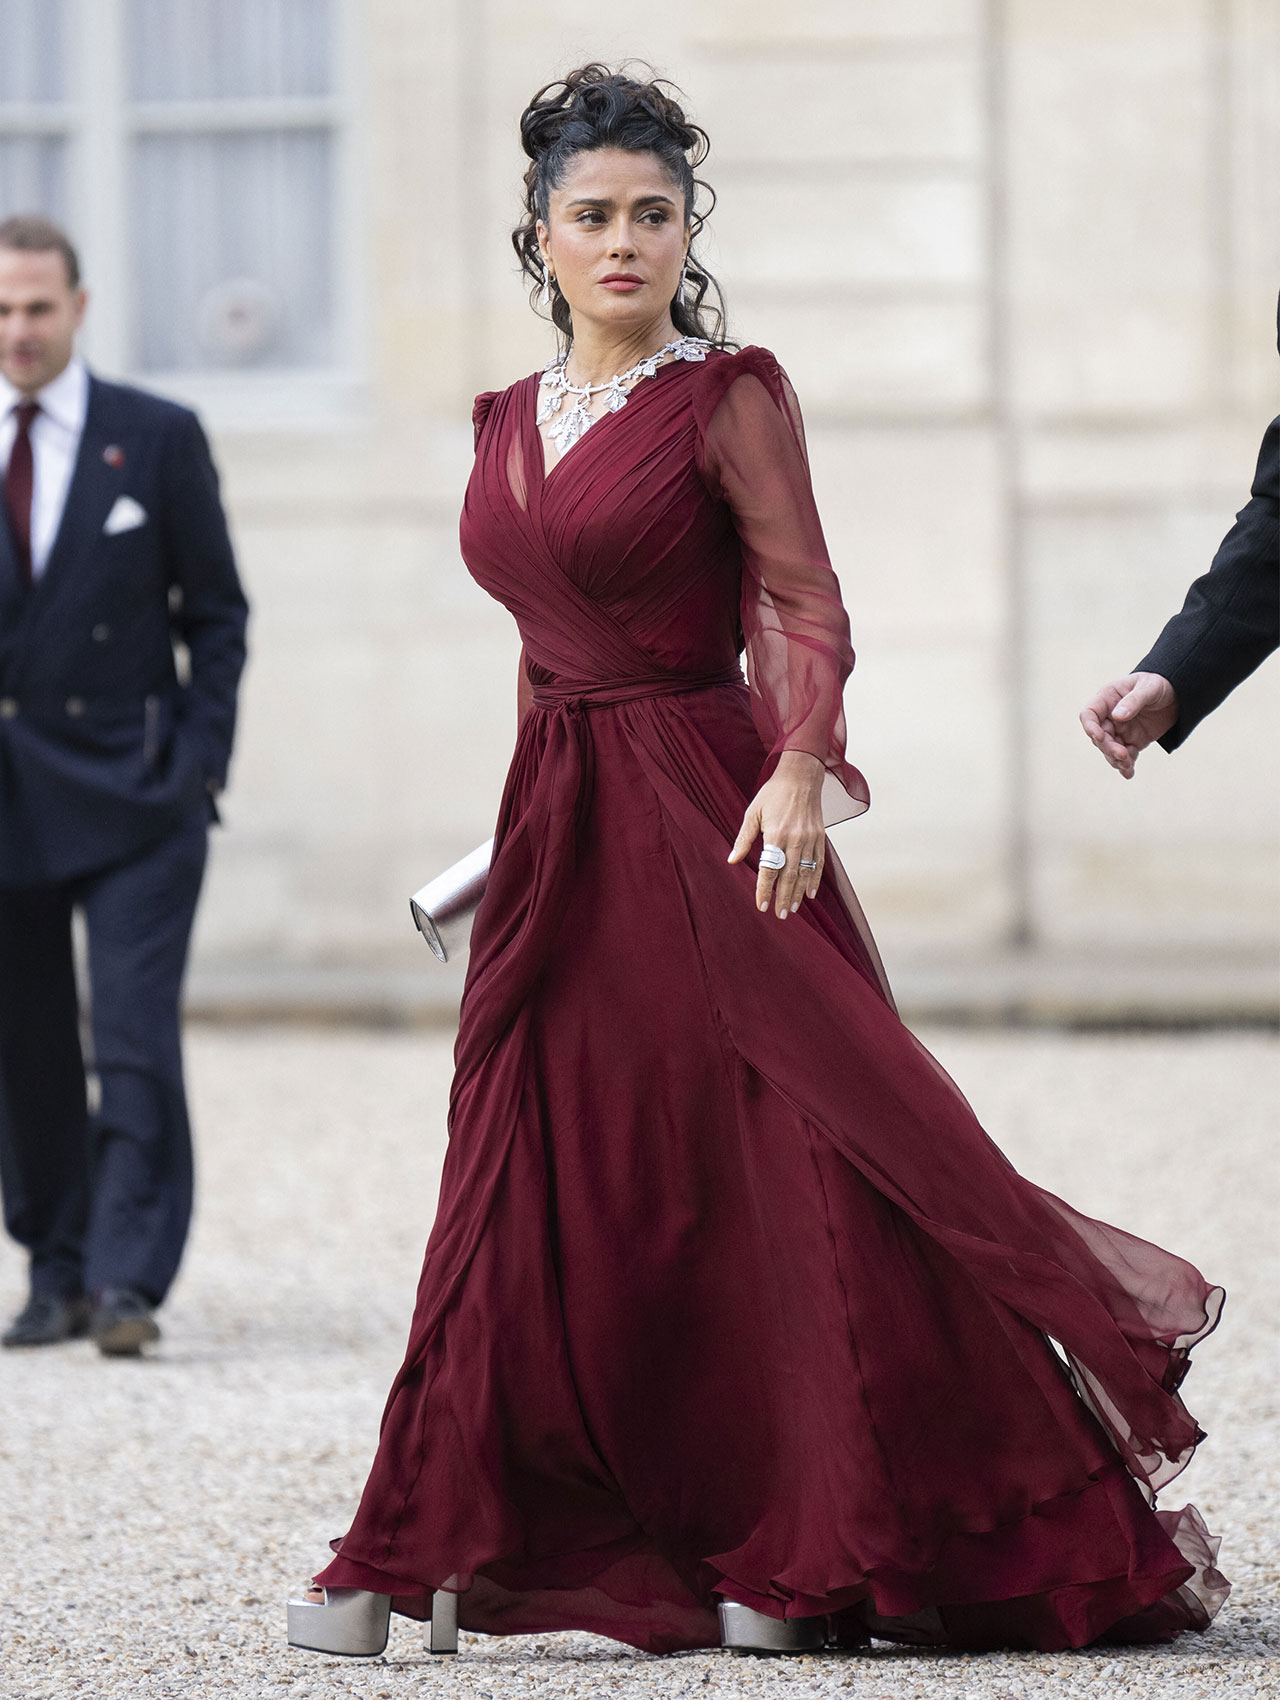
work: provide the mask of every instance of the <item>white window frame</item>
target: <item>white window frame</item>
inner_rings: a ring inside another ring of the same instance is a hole
[[[72,66],[64,66],[66,88],[62,99],[39,101],[0,101],[0,136],[19,139],[58,138],[69,144],[73,140],[79,120],[74,95],[74,78]],[[66,164],[67,186],[70,192],[74,161],[68,157]]]
[[[69,138],[68,184],[70,232],[79,249],[91,302],[81,341],[86,357],[94,367],[189,403],[218,430],[327,428],[347,422],[360,405],[359,310],[361,243],[351,237],[359,230],[354,89],[355,0],[333,0],[335,90],[324,98],[129,103],[125,0],[70,0],[68,20],[71,38],[70,103],[22,107],[23,131],[64,132]],[[331,216],[334,358],[326,367],[162,372],[131,370],[131,316],[135,299],[129,194],[129,146],[138,133],[327,127],[333,139],[334,199]],[[7,133],[20,128],[6,120]]]

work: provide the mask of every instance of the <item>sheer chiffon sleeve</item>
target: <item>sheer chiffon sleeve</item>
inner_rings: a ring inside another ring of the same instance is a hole
[[[478,447],[482,431],[494,403],[500,392],[492,391],[479,393],[474,399],[472,416],[474,443]]]
[[[710,490],[729,505],[742,548],[741,618],[753,715],[767,754],[760,781],[770,777],[783,750],[798,749],[815,755],[824,764],[823,815],[827,826],[863,813],[870,803],[864,777],[846,760],[843,688],[854,664],[848,618],[828,555],[810,481],[799,406],[787,377],[767,350],[750,348],[708,361],[695,403],[700,471]]]

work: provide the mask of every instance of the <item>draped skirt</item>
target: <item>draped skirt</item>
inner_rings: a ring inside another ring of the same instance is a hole
[[[728,1597],[776,1617],[828,1615],[841,1637],[1052,1650],[1109,1638],[1146,1641],[1205,1626],[1227,1590],[1198,1514],[1153,1510],[1153,1493],[1184,1465],[1202,1435],[1177,1395],[1190,1347],[1215,1326],[1223,1295],[1180,1258],[1079,1213],[1019,1175],[985,1135],[956,1086],[896,1017],[844,872],[833,859],[817,900],[783,922],[754,908],[754,870],[725,862],[762,759],[744,689],[731,683],[673,694],[566,693],[526,717],[504,795],[490,881],[476,921],[457,1046],[448,1154],[405,1361],[387,1403],[377,1455],[355,1520],[319,1581],[391,1593],[398,1610],[422,1617],[435,1588],[457,1589],[462,1627],[498,1633],[588,1629],[654,1652],[717,1645],[716,1600]]]

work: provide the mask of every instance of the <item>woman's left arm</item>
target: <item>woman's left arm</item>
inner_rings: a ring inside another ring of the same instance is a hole
[[[742,562],[741,618],[753,715],[765,752],[760,788],[748,807],[729,861],[742,861],[760,836],[787,857],[782,870],[759,869],[756,893],[757,906],[785,918],[807,896],[816,896],[825,858],[824,826],[863,812],[869,800],[864,778],[846,761],[843,688],[854,663],[848,619],[827,551],[812,491],[798,405],[784,374],[767,351],[751,348],[710,368],[700,416],[700,465],[708,486],[728,503],[739,536]]]

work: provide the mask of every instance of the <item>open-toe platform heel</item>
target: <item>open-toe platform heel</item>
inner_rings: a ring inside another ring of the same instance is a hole
[[[391,1599],[389,1595],[356,1589],[323,1587],[323,1602],[292,1598],[287,1605],[287,1636],[290,1645],[309,1650],[355,1657],[373,1657],[383,1653],[388,1639]]]
[[[376,1657],[385,1650],[388,1638],[391,1603],[390,1595],[361,1590],[323,1587],[324,1601],[290,1600],[287,1606],[287,1636],[289,1645],[303,1649],[350,1657]],[[433,1592],[431,1615],[424,1628],[426,1649],[433,1654],[456,1654],[458,1650],[458,1594],[443,1589]]]
[[[720,1601],[718,1609],[723,1649],[740,1654],[797,1654],[823,1650],[826,1644],[826,1619],[822,1617],[775,1619],[732,1601]]]

